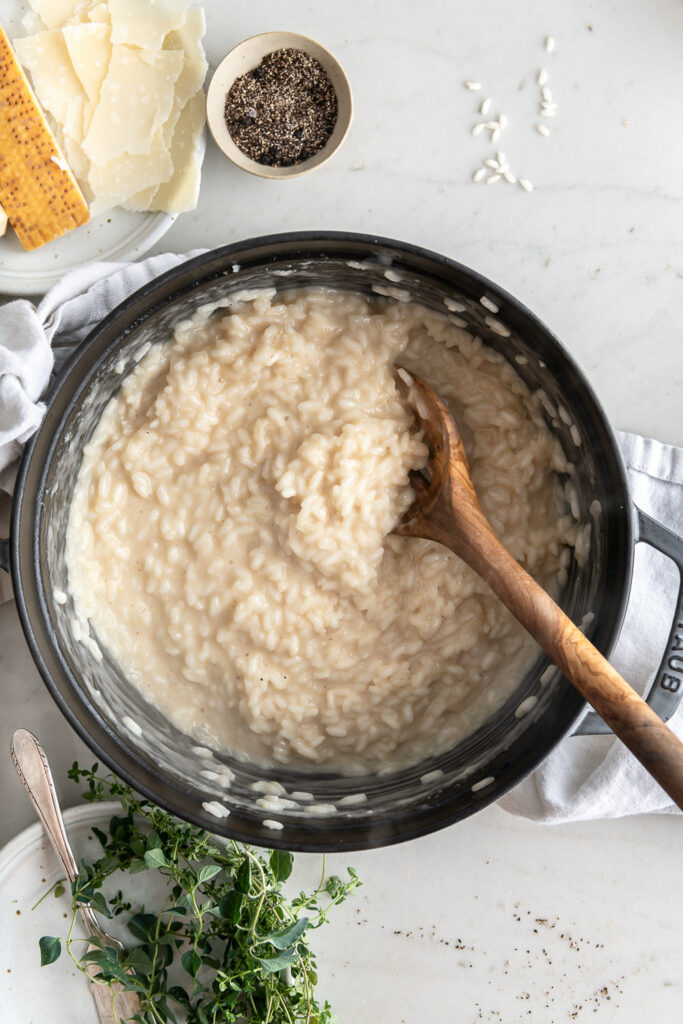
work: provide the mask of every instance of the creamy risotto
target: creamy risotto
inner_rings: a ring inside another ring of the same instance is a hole
[[[404,765],[449,748],[482,723],[512,693],[537,649],[480,579],[451,553],[434,543],[391,535],[392,528],[411,501],[408,472],[424,463],[427,451],[394,387],[395,360],[420,374],[450,403],[461,430],[483,509],[506,546],[546,588],[554,589],[572,523],[559,515],[555,471],[567,468],[560,446],[547,431],[530,391],[502,357],[439,314],[417,305],[320,288],[279,293],[262,291],[243,295],[226,308],[208,308],[178,327],[174,339],[154,345],[122,382],[87,447],[72,504],[67,541],[69,579],[79,621],[119,661],[128,677],[175,725],[204,744],[264,763],[323,764],[352,772]]]

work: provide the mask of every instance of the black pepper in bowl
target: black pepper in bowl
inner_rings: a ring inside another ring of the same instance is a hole
[[[307,160],[323,148],[334,130],[338,113],[337,97],[333,86],[321,63],[301,49],[279,49],[265,56],[258,67],[236,79],[226,97],[224,114],[227,128],[234,142],[245,155],[264,166],[289,167]]]

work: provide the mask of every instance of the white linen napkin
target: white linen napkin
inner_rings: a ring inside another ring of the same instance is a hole
[[[680,813],[667,795],[623,745],[610,736],[570,736],[563,741],[530,776],[499,802],[509,812],[547,823],[554,823],[616,817],[645,813]],[[644,694],[652,683],[668,639],[679,585],[679,572],[670,559],[644,544],[637,544],[635,554],[632,588],[621,634],[609,661],[639,693]],[[617,433],[627,469],[632,496],[637,506],[677,534],[683,535],[683,449],[629,433]],[[669,723],[670,728],[683,740],[683,701]]]
[[[38,427],[44,414],[44,405],[39,399],[47,386],[52,372],[105,316],[132,292],[157,276],[204,250],[196,250],[183,255],[169,253],[152,257],[138,263],[91,263],[68,273],[44,297],[37,308],[28,300],[18,299],[0,306],[0,491],[11,493],[18,460],[23,445]]]
[[[0,499],[11,493],[19,456],[24,443],[38,427],[45,411],[40,399],[53,370],[104,316],[132,292],[153,278],[203,250],[182,255],[164,254],[136,263],[94,263],[66,275],[36,307],[26,300],[17,300],[0,307]],[[671,813],[677,810],[666,795],[622,745],[610,737],[567,737],[531,776],[499,802],[505,810],[536,820],[554,823],[653,812]],[[637,545],[631,596],[621,636],[611,659],[615,666],[642,694],[647,689],[658,666],[668,634],[678,586],[678,573],[672,563],[646,545]],[[626,462],[634,500],[639,507],[679,534],[683,534],[683,450],[635,435],[622,433],[617,436]],[[4,574],[0,573],[0,603],[12,595]],[[669,723],[683,737],[683,707]],[[7,512],[0,502],[0,536],[6,535],[2,518]]]

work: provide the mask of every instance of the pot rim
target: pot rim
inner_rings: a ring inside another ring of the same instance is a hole
[[[44,431],[45,421],[26,445],[16,482],[11,521],[10,546],[11,571],[21,625],[35,663],[53,699],[82,740],[108,767],[141,794],[178,816],[212,832],[243,841],[304,852],[353,851],[391,845],[437,831],[497,801],[535,769],[564,737],[571,733],[587,708],[577,691],[575,714],[543,744],[515,759],[522,767],[491,792],[479,791],[469,807],[444,812],[438,807],[410,808],[405,816],[378,817],[361,829],[361,839],[344,840],[344,832],[359,825],[335,820],[333,828],[336,841],[325,841],[325,831],[309,832],[305,842],[290,838],[288,829],[267,835],[241,832],[232,816],[225,822],[197,812],[200,803],[162,772],[143,762],[121,733],[113,731],[92,704],[69,685],[68,690],[75,699],[69,700],[50,673],[26,598],[21,549],[28,530],[31,543],[29,582],[40,613],[38,623],[48,644],[56,649],[39,568],[39,525],[46,472],[59,439],[62,424],[109,349],[107,344],[65,398],[58,424],[39,469],[31,466],[33,455]],[[199,285],[223,275],[238,253],[265,247],[349,243],[389,250],[410,259],[417,257],[449,274],[465,277],[474,286],[504,303],[506,318],[511,311],[525,325],[541,333],[546,341],[571,367],[596,414],[609,445],[624,501],[618,505],[622,517],[624,557],[622,588],[612,610],[612,620],[607,642],[600,645],[603,653],[609,654],[618,639],[631,587],[635,536],[635,512],[623,459],[613,429],[588,380],[553,332],[521,301],[478,272],[450,258],[416,245],[380,236],[348,232],[304,231],[258,236],[204,252],[159,275],[128,296],[93,329],[63,365],[44,398],[50,409],[70,376],[102,335],[118,322],[117,339],[153,313]],[[154,297],[180,278],[185,282],[157,303]],[[33,495],[27,494],[27,481],[30,471],[40,473]],[[131,311],[142,302],[145,309],[131,318]],[[275,254],[273,262],[298,250]],[[311,253],[312,258],[325,259],[325,253]],[[400,832],[392,826],[400,820]]]

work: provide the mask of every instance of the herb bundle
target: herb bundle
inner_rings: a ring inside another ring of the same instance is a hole
[[[86,781],[85,801],[95,802],[115,799],[121,802],[122,813],[111,818],[107,831],[93,828],[104,854],[90,865],[83,860],[72,888],[73,916],[64,947],[83,974],[90,963],[100,968],[93,983],[110,985],[115,982],[138,994],[142,1010],[132,1019],[138,1024],[269,1024],[330,1024],[334,1019],[327,1001],[321,1006],[314,995],[317,978],[315,958],[308,943],[308,933],[325,922],[331,908],[344,900],[360,883],[354,869],[348,868],[348,881],[324,873],[317,890],[288,899],[281,889],[293,870],[293,855],[276,849],[266,858],[244,844],[221,840],[175,817],[136,794],[114,776],[99,776],[97,763],[87,770],[74,763],[68,774],[73,781]],[[73,936],[78,907],[87,904],[106,919],[123,916],[132,940],[124,953],[97,939],[87,940],[97,947],[79,956],[73,945],[83,941]],[[131,873],[156,870],[168,879],[168,895],[162,906],[134,908],[121,891],[107,899],[102,884],[117,871]],[[41,964],[53,963],[63,947],[60,939],[46,935],[40,940]],[[173,984],[168,976],[171,967],[175,977],[179,970],[183,984]],[[52,888],[59,894],[61,882]]]

